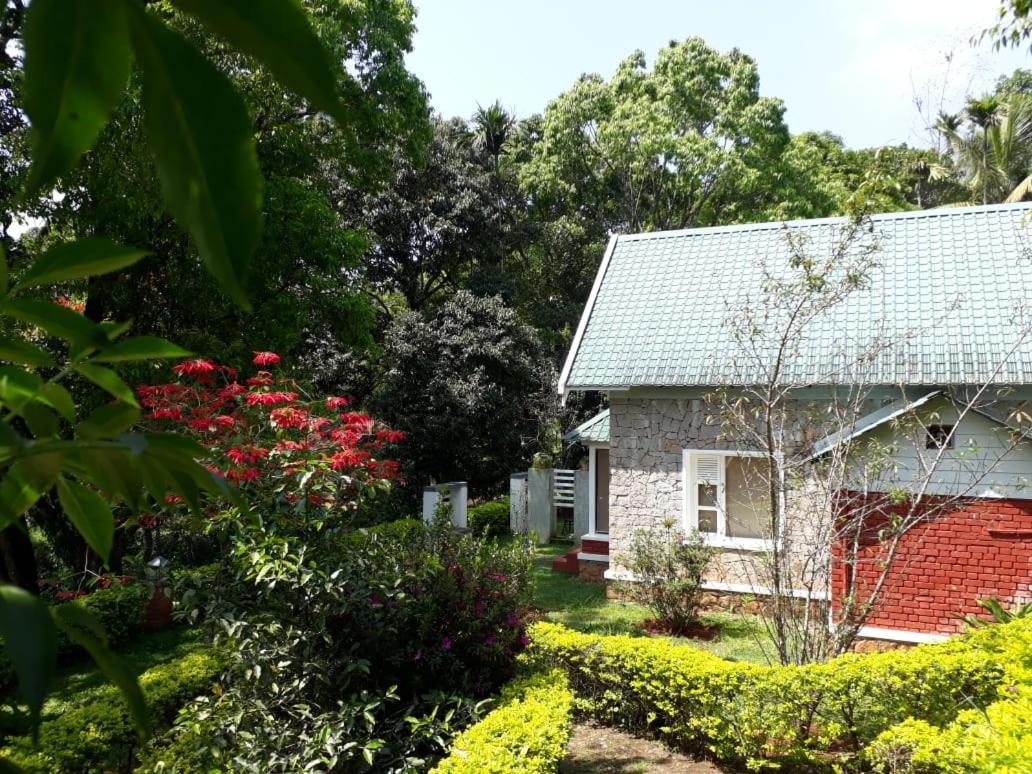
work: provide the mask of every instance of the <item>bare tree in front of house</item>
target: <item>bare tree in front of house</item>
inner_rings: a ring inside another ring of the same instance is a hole
[[[886,362],[905,357],[908,341],[933,332],[877,322],[842,324],[834,346],[828,347],[827,329],[850,297],[870,291],[871,278],[878,270],[879,237],[868,218],[857,215],[830,235],[785,230],[788,264],[779,258],[764,265],[761,295],[728,312],[735,345],[726,385],[708,397],[713,421],[719,422],[726,445],[746,451],[719,473],[722,504],[712,510],[714,526],[718,512],[725,535],[751,585],[769,591],[762,618],[781,664],[820,662],[850,649],[896,570],[902,569],[901,544],[917,527],[958,508],[1027,437],[1008,426],[1009,416],[994,416],[995,435],[956,449],[951,432],[967,418],[1000,409],[1002,395],[991,385],[1004,362],[998,363],[984,384],[947,392],[886,386],[878,377]],[[701,530],[708,527],[708,485],[705,478],[691,498]],[[1013,354],[1030,333],[1027,315],[1016,309]],[[962,307],[958,299],[943,314],[956,314]],[[750,552],[734,552],[737,545],[748,545]]]

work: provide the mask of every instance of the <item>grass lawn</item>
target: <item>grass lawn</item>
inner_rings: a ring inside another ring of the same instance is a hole
[[[606,634],[628,634],[634,636],[646,636],[635,627],[647,618],[653,617],[646,608],[638,604],[607,599],[603,585],[586,583],[573,576],[552,571],[550,563],[571,548],[571,544],[551,544],[537,548],[534,573],[536,583],[535,600],[537,605],[547,611],[545,618],[583,632]],[[768,639],[762,623],[754,616],[719,613],[705,613],[701,617],[705,623],[716,625],[720,628],[719,636],[709,641],[677,637],[672,639],[713,653],[723,658],[756,663],[768,663],[760,644]]]
[[[125,664],[137,675],[152,667],[183,656],[198,647],[200,642],[195,632],[182,628],[171,628],[162,631],[143,633],[130,642],[117,646],[116,651]],[[52,720],[67,710],[89,700],[93,690],[109,684],[90,659],[84,655],[83,659],[58,667],[52,690],[42,708],[42,721]],[[6,703],[0,706],[0,736],[6,737],[23,735],[30,732],[29,716]]]

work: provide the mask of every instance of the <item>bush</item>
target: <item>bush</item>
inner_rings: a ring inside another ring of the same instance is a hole
[[[114,585],[107,588],[102,588],[75,600],[61,603],[67,605],[79,605],[86,608],[98,618],[106,631],[109,645],[117,645],[127,641],[136,635],[142,626],[144,610],[150,598],[150,591],[142,584]],[[57,630],[58,657],[64,661],[70,661],[85,655],[81,648],[69,639],[63,631]],[[16,681],[14,670],[5,652],[0,652],[0,689],[5,689],[14,685]]]
[[[1032,770],[1032,619],[1022,618],[1006,626],[986,626],[966,638],[970,645],[983,649],[1002,664],[1005,671],[1004,680],[1000,687],[1001,700],[990,705],[985,711],[965,710],[952,722],[941,728],[922,720],[908,719],[890,728],[878,736],[866,751],[866,759],[878,770],[903,774],[965,774],[984,771],[1021,772]]]
[[[526,646],[524,619],[530,607],[532,551],[527,541],[491,541],[475,535],[458,536],[446,521],[428,525],[410,519],[345,533],[329,530],[300,538],[277,528],[243,532],[236,538],[235,561],[226,563],[208,585],[183,604],[183,612],[211,623],[233,646],[233,662],[226,679],[226,690],[215,707],[196,707],[184,722],[206,729],[195,737],[225,740],[225,754],[246,766],[268,771],[297,771],[333,758],[335,768],[362,767],[363,757],[376,772],[409,771],[413,760],[431,760],[444,753],[456,734],[479,717],[478,699],[490,696],[515,673],[516,657]],[[186,740],[167,753],[179,764],[176,749],[193,754]]]
[[[661,736],[674,745],[752,767],[787,764],[824,768],[858,763],[860,751],[885,730],[910,718],[940,727],[954,720],[962,707],[984,707],[993,701],[1004,680],[1004,655],[987,650],[984,643],[969,638],[894,652],[844,655],[826,663],[799,667],[763,666],[730,662],[672,641],[582,634],[555,624],[535,623],[529,657],[538,665],[565,667],[580,703],[601,720],[623,726],[636,733]],[[1004,632],[1005,640],[1016,636],[1016,632]]]
[[[451,754],[433,770],[435,774],[542,774],[555,771],[559,761],[564,755],[571,731],[573,700],[566,675],[558,670],[550,670],[515,681],[503,691],[498,708],[456,738]]]
[[[29,737],[17,738],[0,751],[0,756],[7,758],[27,772],[129,771],[139,736],[117,687],[109,685],[90,691],[88,701],[41,725],[38,748]],[[168,725],[180,706],[210,687],[224,665],[224,661],[212,650],[205,648],[146,671],[138,679],[146,697],[154,726]]]
[[[477,505],[469,509],[467,515],[469,529],[478,534],[483,534],[487,536],[498,536],[510,534],[510,504],[508,496],[497,499]]]
[[[636,579],[636,583],[626,584],[625,591],[633,599],[653,611],[660,622],[675,632],[682,631],[697,618],[703,576],[714,555],[714,549],[706,546],[698,532],[693,530],[685,536],[668,523],[662,532],[651,530],[636,530],[633,536],[629,554],[625,559],[627,567]]]

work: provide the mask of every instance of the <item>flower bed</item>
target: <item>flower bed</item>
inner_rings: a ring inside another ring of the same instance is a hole
[[[816,768],[860,765],[862,751],[887,729],[911,719],[939,728],[954,722],[962,708],[985,707],[999,697],[998,690],[1010,682],[1005,643],[1024,636],[1018,623],[999,627],[994,638],[978,633],[950,642],[895,652],[845,655],[827,663],[802,667],[762,666],[729,662],[687,646],[660,640],[583,634],[554,624],[539,623],[532,626],[529,658],[540,666],[564,667],[581,706],[602,721],[624,727],[637,734],[661,736],[673,745],[725,761],[757,767],[792,764]]]
[[[457,737],[450,754],[433,771],[437,774],[541,774],[555,771],[559,761],[564,756],[572,725],[573,698],[566,675],[561,670],[551,670],[513,681],[503,692],[499,707]]]

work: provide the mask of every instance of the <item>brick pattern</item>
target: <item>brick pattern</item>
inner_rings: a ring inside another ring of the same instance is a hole
[[[581,551],[585,553],[600,555],[609,555],[609,541],[590,540],[586,539],[582,541]]]
[[[952,512],[939,514],[910,531],[901,541],[896,561],[875,609],[866,622],[867,626],[918,632],[950,634],[965,628],[955,616],[980,613],[976,599],[992,597],[1011,603],[1032,599],[1032,499],[973,499],[964,502]],[[869,589],[879,575],[879,561],[885,549],[873,538],[862,549],[855,574],[857,590],[862,594]],[[842,566],[832,572],[833,599],[839,599],[848,592],[846,567]]]

